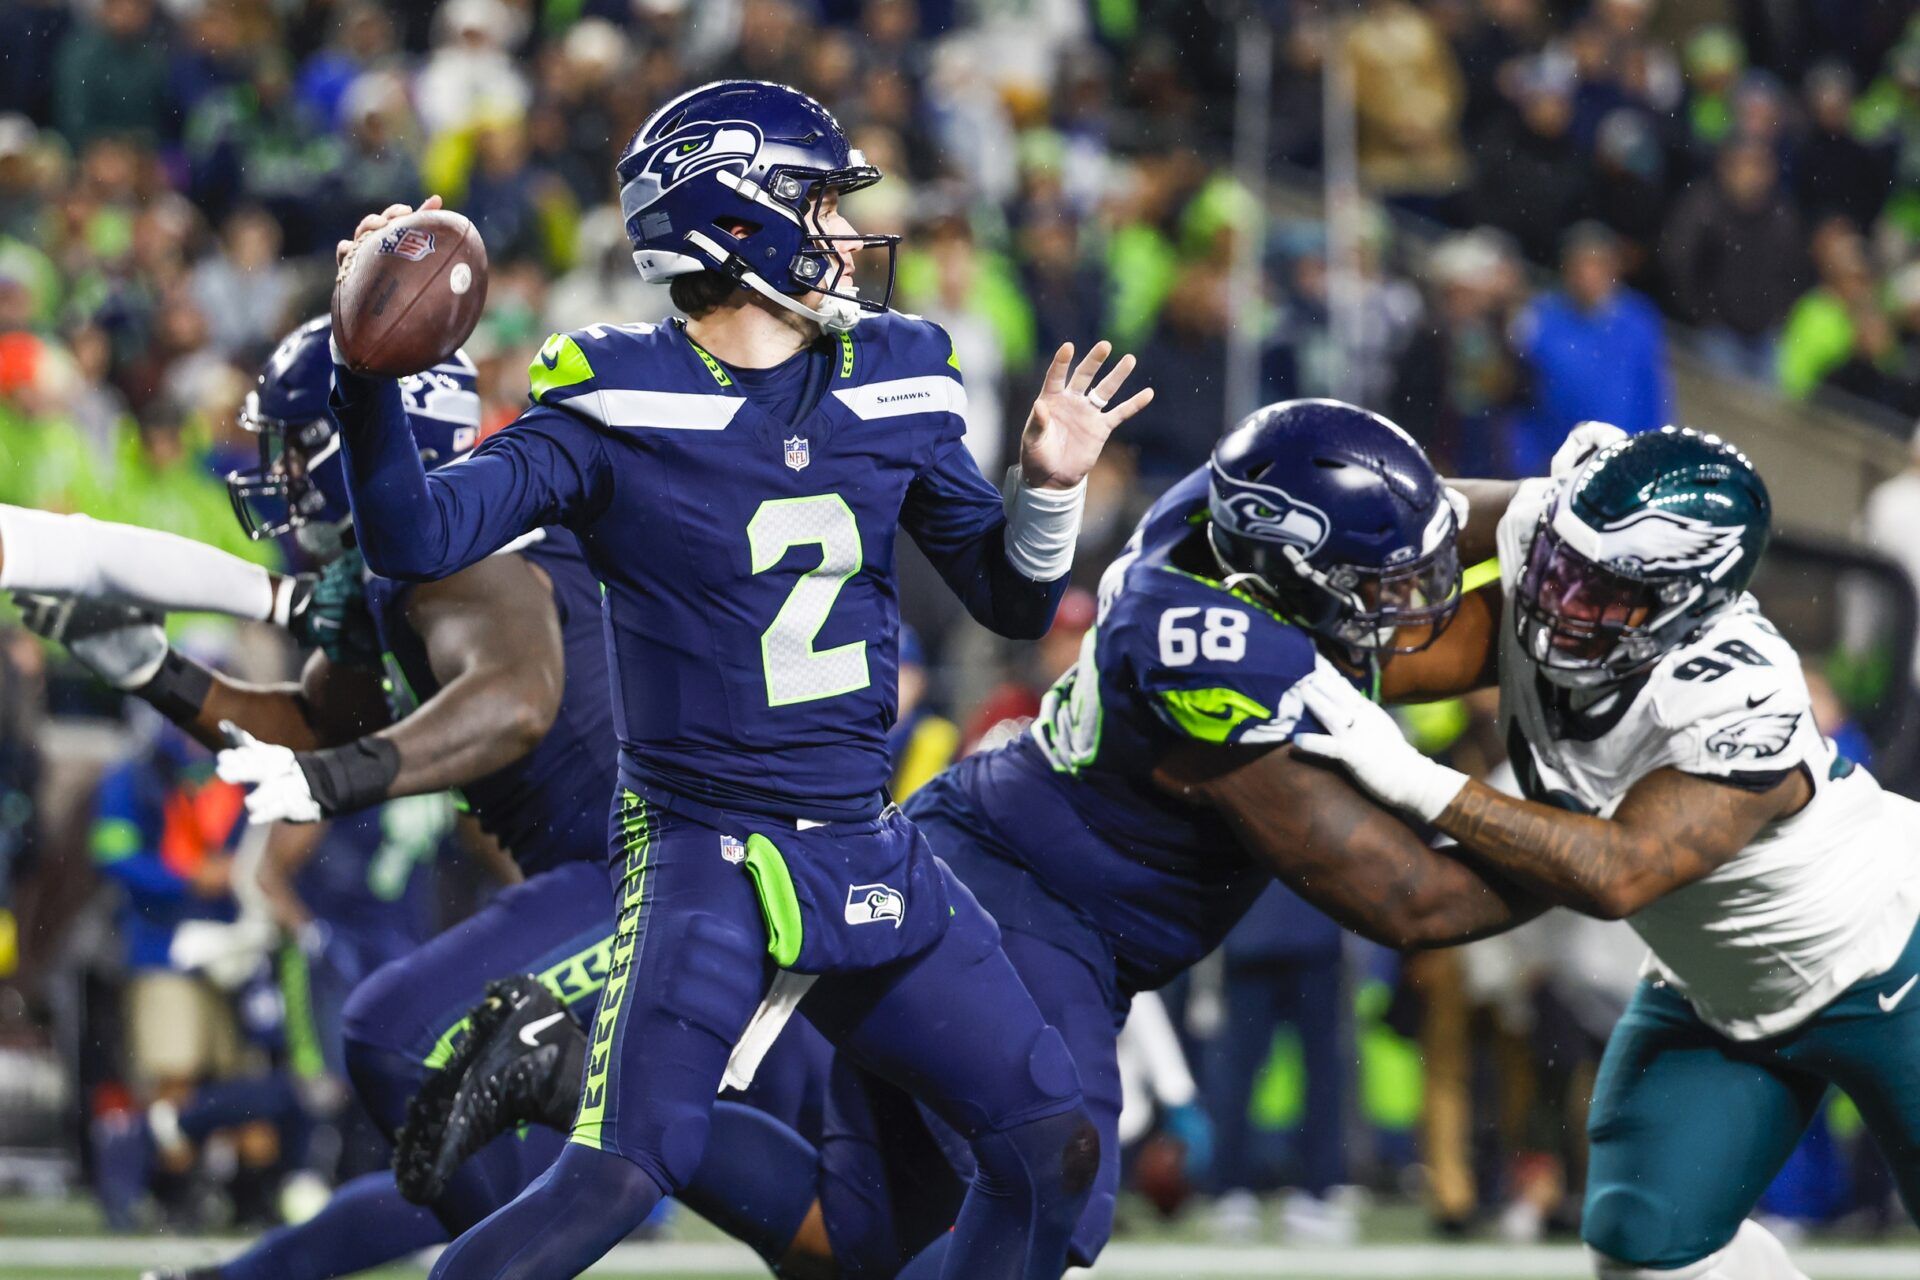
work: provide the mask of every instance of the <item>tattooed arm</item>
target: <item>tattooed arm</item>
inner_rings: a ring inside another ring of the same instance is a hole
[[[1467,782],[1434,823],[1461,843],[1461,856],[1530,888],[1551,902],[1608,920],[1629,916],[1671,891],[1706,876],[1741,851],[1766,824],[1798,811],[1812,798],[1811,784],[1800,770],[1760,793],[1668,768],[1652,772],[1634,785],[1610,819],[1588,816],[1504,795],[1478,782]]]
[[[1406,823],[1362,795],[1338,773],[1296,757],[1288,746],[1264,749],[1185,743],[1155,771],[1155,785],[1177,798],[1215,808],[1237,834],[1240,845],[1298,892],[1346,927],[1396,950],[1448,946],[1504,931],[1540,913],[1545,906],[1495,872],[1469,866],[1429,847]]]

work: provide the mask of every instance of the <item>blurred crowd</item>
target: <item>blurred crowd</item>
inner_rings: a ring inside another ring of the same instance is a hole
[[[825,100],[888,178],[844,206],[861,231],[905,231],[895,303],[948,327],[970,387],[969,444],[990,476],[1005,466],[1045,354],[1104,335],[1136,353],[1159,398],[1094,474],[1076,582],[1051,636],[1016,653],[994,645],[909,564],[904,598],[921,637],[903,658],[898,793],[960,754],[1019,733],[1093,621],[1091,588],[1154,493],[1201,461],[1230,416],[1225,368],[1236,336],[1257,347],[1260,399],[1339,393],[1390,413],[1456,474],[1534,474],[1578,419],[1650,430],[1671,416],[1670,334],[1728,378],[1880,405],[1898,423],[1920,414],[1920,25],[1902,0],[1373,0],[1204,6],[1182,0],[12,0],[0,5],[0,500],[157,526],[267,561],[284,552],[240,537],[219,478],[252,454],[236,410],[281,334],[328,305],[334,244],[364,212],[437,192],[479,225],[493,262],[488,311],[472,341],[490,429],[524,405],[527,363],[549,331],[668,315],[667,297],[632,272],[610,170],[643,115],[681,89],[723,75],[787,80]],[[446,836],[444,817],[385,815],[289,853],[270,913],[285,940],[263,983],[186,978],[171,959],[181,926],[233,917],[239,812],[195,748],[136,716],[104,744],[69,726],[117,710],[0,620],[0,1118],[25,1079],[10,1047],[44,1024],[64,1028],[94,1172],[112,1167],[113,1116],[162,1102],[187,1119],[159,1173],[173,1213],[200,1213],[202,1138],[228,1132],[229,1168],[341,1172],[348,1142],[315,1143],[343,1106],[325,1024],[329,994],[405,939],[456,913],[465,888],[417,882]],[[1180,1070],[1141,1070],[1151,1105],[1135,1180],[1164,1209],[1208,1189],[1221,1233],[1258,1232],[1271,1188],[1296,1188],[1277,1215],[1301,1239],[1351,1238],[1355,1182],[1387,1184],[1418,1161],[1436,1222],[1456,1230],[1493,1215],[1518,1238],[1564,1224],[1579,1183],[1579,1116],[1598,1048],[1634,977],[1636,947],[1618,925],[1551,949],[1521,940],[1399,964],[1276,889],[1226,949],[1167,1000]],[[1247,21],[1272,29],[1271,186],[1250,191],[1232,176],[1235,55]],[[1335,58],[1355,86],[1361,204],[1335,237],[1317,215],[1326,69]],[[1480,774],[1499,766],[1487,706],[1454,704],[1422,718],[1424,740]],[[1866,1165],[1856,1198],[1781,1195],[1780,1211],[1829,1219],[1886,1192]],[[241,668],[270,675],[294,656],[247,634],[213,641]],[[1831,1190],[1850,1150],[1840,1114],[1813,1180]],[[1254,313],[1233,324],[1235,261],[1257,266]],[[1333,300],[1344,288],[1358,319],[1336,347]],[[304,868],[343,867],[347,883],[295,885]],[[146,1189],[105,1188],[120,1222]],[[293,1209],[234,1198],[239,1213],[262,1221]]]

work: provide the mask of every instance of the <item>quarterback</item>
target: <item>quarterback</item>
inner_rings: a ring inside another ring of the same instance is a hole
[[[1340,761],[1366,790],[1456,839],[1462,860],[1587,915],[1627,919],[1652,949],[1643,982],[1606,1049],[1590,1112],[1591,1161],[1582,1232],[1602,1280],[1804,1280],[1776,1240],[1746,1216],[1788,1156],[1830,1086],[1849,1093],[1893,1166],[1909,1212],[1920,1210],[1920,1005],[1910,997],[1919,970],[1920,812],[1837,752],[1815,725],[1798,658],[1745,590],[1770,535],[1770,497],[1747,457],[1714,436],[1670,428],[1603,447],[1570,475],[1524,484],[1498,529],[1505,621],[1496,640],[1503,728],[1525,799],[1507,797],[1419,755],[1382,710],[1325,683],[1307,692],[1306,705],[1326,731],[1296,738],[1296,749]]]
[[[950,340],[935,325],[885,309],[892,282],[864,297],[854,283],[856,250],[892,252],[894,237],[856,235],[837,208],[841,195],[879,180],[823,106],[784,85],[729,80],[676,97],[641,126],[617,167],[628,234],[643,277],[670,282],[685,323],[593,326],[549,339],[534,370],[530,409],[464,460],[428,475],[408,441],[396,383],[335,368],[333,398],[361,550],[376,574],[416,582],[450,575],[542,525],[571,529],[601,585],[619,774],[608,826],[617,930],[570,1141],[555,1164],[512,1203],[454,1242],[435,1269],[440,1277],[573,1276],[593,1262],[697,1171],[727,1059],[770,990],[807,988],[805,1013],[843,1052],[922,1099],[965,1137],[981,1172],[961,1209],[943,1275],[1055,1278],[1100,1157],[1071,1059],[1000,951],[996,926],[884,795],[899,640],[893,539],[904,528],[981,623],[1015,638],[1041,635],[1066,584],[1086,477],[1110,431],[1147,403],[1147,391],[1111,406],[1133,363],[1098,343],[1078,366],[1063,346],[1029,418],[1007,498],[983,480],[963,443],[965,394]]]

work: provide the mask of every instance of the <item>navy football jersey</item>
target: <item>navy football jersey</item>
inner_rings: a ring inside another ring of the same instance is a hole
[[[516,551],[540,567],[550,580],[564,645],[565,681],[557,717],[538,745],[528,755],[460,789],[480,825],[502,843],[527,875],[570,860],[600,860],[604,855],[607,804],[615,783],[616,753],[599,587],[572,534],[552,528],[538,532]],[[399,715],[433,696],[439,689],[423,642],[405,617],[411,585],[369,575],[366,581],[367,602],[386,653]]]
[[[451,804],[444,795],[406,797],[330,820],[318,848],[294,879],[294,890],[313,915],[339,931],[415,944],[432,935],[432,876],[427,872],[451,832],[454,817]]]
[[[797,421],[778,420],[744,394],[727,367],[692,341],[683,324],[598,326],[549,338],[530,370],[533,406],[468,457],[415,482],[390,435],[364,420],[350,379],[336,392],[368,560],[414,576],[441,576],[534,527],[559,523],[574,530],[604,591],[623,785],[779,817],[862,818],[877,812],[890,769],[886,733],[895,719],[898,624],[894,534],[904,527],[979,620],[1014,635],[1043,632],[1064,583],[1034,583],[1015,573],[1004,552],[1004,506],[963,445],[965,394],[948,335],[931,323],[887,312],[838,337],[826,392]],[[377,401],[372,412],[384,424],[393,410]]]
[[[1051,689],[1028,735],[1001,749],[969,757],[918,793],[908,811],[936,810],[981,837],[982,846],[1022,869],[1045,895],[1021,891],[1014,906],[993,884],[974,884],[976,867],[954,866],[1008,926],[1045,930],[1048,913],[1064,909],[1094,926],[1113,946],[1121,980],[1129,990],[1157,988],[1212,950],[1273,878],[1242,851],[1228,825],[1211,811],[1179,802],[1153,787],[1152,768],[1184,740],[1226,744],[1280,743],[1318,726],[1303,711],[1298,683],[1323,663],[1310,636],[1249,596],[1171,562],[1175,549],[1203,536],[1208,480],[1203,467],[1176,484],[1143,519],[1124,553],[1102,577],[1097,625],[1084,637],[1079,660]],[[977,874],[1008,883],[989,866]]]

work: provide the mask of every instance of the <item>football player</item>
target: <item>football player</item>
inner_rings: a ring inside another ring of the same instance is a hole
[[[243,421],[261,440],[261,465],[228,481],[242,525],[256,538],[291,536],[314,558],[330,562],[319,591],[304,583],[299,600],[321,602],[336,642],[350,632],[348,603],[372,614],[398,703],[390,707],[379,673],[317,653],[296,686],[246,686],[174,652],[152,618],[44,599],[27,616],[110,684],[140,695],[212,747],[242,739],[219,756],[223,776],[252,786],[246,802],[252,820],[307,822],[352,812],[389,798],[457,788],[483,827],[507,849],[525,877],[459,925],[376,972],[349,997],[344,1012],[346,1066],[359,1097],[387,1135],[397,1135],[420,1080],[458,1047],[466,1015],[493,976],[533,972],[561,1005],[587,1016],[607,978],[615,911],[605,875],[602,807],[615,779],[598,587],[570,533],[547,529],[442,581],[413,585],[363,576],[349,547],[351,524],[335,433],[325,406],[333,371],[324,316],[291,333],[266,365]],[[497,1141],[437,1191],[429,1219],[399,1198],[391,1174],[370,1175],[341,1188],[319,1218],[268,1236],[240,1257],[204,1274],[224,1280],[319,1280],[391,1261],[456,1234],[511,1198],[557,1155],[557,1136]],[[146,532],[87,521],[86,536],[127,559],[104,567],[66,549],[63,588],[113,589],[157,609],[221,608],[204,586],[174,581],[167,565],[187,562],[244,582],[251,567],[186,539],[135,537]],[[409,446],[429,465],[443,466],[474,446],[480,411],[472,366],[462,352],[441,367],[400,383]],[[764,1228],[728,1217],[737,1172],[720,1161],[745,1145],[737,1139],[717,1146],[686,1191],[692,1206],[751,1241]],[[754,1129],[764,1118],[733,1102],[718,1108],[722,1121]],[[772,1230],[783,1248],[799,1217]],[[29,511],[26,528],[57,518]]]
[[[1443,946],[1504,929],[1542,909],[1527,893],[1429,849],[1412,828],[1322,766],[1295,757],[1290,740],[1319,726],[1302,708],[1307,684],[1352,682],[1386,697],[1421,697],[1492,631],[1488,588],[1461,597],[1461,556],[1486,557],[1510,485],[1464,482],[1451,493],[1406,433],[1379,416],[1340,402],[1309,400],[1269,405],[1228,433],[1211,458],[1158,500],[1101,582],[1097,622],[1028,734],[1008,746],[964,759],[918,791],[906,806],[937,852],[1001,924],[1004,948],[1043,1013],[1069,1044],[1101,1141],[1101,1170],[1072,1238],[1071,1260],[1090,1266],[1110,1235],[1119,1176],[1117,1036],[1135,992],[1159,988],[1214,949],[1276,874],[1352,928],[1396,947]],[[900,1101],[840,1061],[831,1088],[816,1207],[792,1250],[829,1274],[858,1278],[926,1274],[900,1265],[950,1220],[952,1193],[935,1171],[945,1142]],[[502,1068],[496,1081],[473,1080],[460,1092],[437,1154],[447,1168],[466,1145],[542,1113],[516,1104],[536,1091]],[[491,1043],[513,1058],[511,1028],[546,1013],[533,992],[520,1016],[491,1011]]]
[[[1628,920],[1652,949],[1644,980],[1606,1049],[1589,1116],[1591,1155],[1582,1233],[1602,1280],[1804,1280],[1777,1241],[1747,1217],[1833,1086],[1848,1092],[1891,1163],[1909,1211],[1920,1214],[1920,1002],[1908,998],[1920,976],[1920,863],[1914,856],[1920,813],[1834,749],[1815,723],[1798,657],[1745,591],[1770,536],[1770,497],[1741,451],[1711,435],[1670,428],[1608,445],[1571,474],[1526,484],[1498,528],[1506,623],[1487,639],[1487,659],[1497,663],[1508,748],[1525,798],[1507,797],[1419,755],[1384,714],[1330,686],[1311,691],[1306,704],[1326,728],[1296,745],[1342,763],[1370,793],[1457,839],[1463,860],[1589,916]]]
[[[1006,499],[982,478],[963,442],[965,395],[951,341],[936,325],[886,310],[892,274],[860,292],[855,253],[893,252],[896,237],[857,235],[839,211],[840,197],[880,179],[823,106],[784,85],[730,80],[695,89],[662,107],[638,130],[617,167],[627,228],[642,276],[669,282],[686,322],[593,326],[548,340],[533,371],[531,408],[464,461],[428,475],[407,440],[398,386],[336,365],[334,397],[360,545],[374,571],[405,581],[441,578],[543,524],[574,529],[603,588],[620,762],[609,832],[619,925],[570,1142],[554,1166],[523,1195],[443,1253],[436,1276],[574,1276],[696,1172],[724,1067],[779,971],[804,976],[808,1018],[846,1054],[920,1097],[966,1137],[981,1171],[958,1217],[945,1275],[1056,1278],[1099,1158],[1070,1057],[1001,954],[994,925],[885,796],[898,644],[894,534],[907,530],[980,622],[1009,637],[1042,635],[1066,583],[1088,473],[1109,433],[1148,402],[1149,392],[1112,404],[1133,364],[1099,342],[1077,366],[1070,345],[1056,353],[1026,427]],[[405,209],[363,220],[366,235]]]

